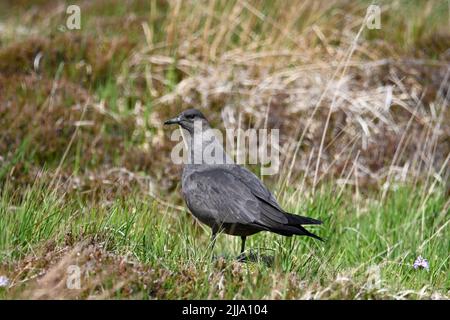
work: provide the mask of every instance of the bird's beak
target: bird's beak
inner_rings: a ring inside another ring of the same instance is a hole
[[[182,121],[181,120],[180,116],[177,116],[177,117],[167,120],[164,122],[164,125],[178,124]]]

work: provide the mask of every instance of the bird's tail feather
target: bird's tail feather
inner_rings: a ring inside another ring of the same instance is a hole
[[[300,226],[299,228],[301,233],[297,233],[300,235],[305,235],[316,239],[321,241],[325,241],[320,237],[318,236],[304,228]]]
[[[295,227],[298,231],[298,233],[294,231],[294,234],[303,235],[305,235],[316,239],[321,241],[325,241],[322,238],[309,231],[303,227],[301,226],[304,225],[318,225],[323,223],[319,220],[317,220],[312,218],[300,216],[296,215],[288,214],[289,223]],[[293,219],[293,223],[291,222]]]
[[[314,234],[306,229],[300,225],[288,225],[268,226],[255,223],[264,230],[270,231],[284,236],[301,235],[305,235],[316,239],[321,241],[325,241],[322,238]]]
[[[313,218],[296,215],[288,213],[286,213],[286,215],[289,221],[289,224],[294,225],[318,225],[322,224],[322,221],[318,220]]]

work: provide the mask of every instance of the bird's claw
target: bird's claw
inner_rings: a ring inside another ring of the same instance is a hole
[[[240,253],[237,257],[237,261],[240,262],[247,262],[248,260],[248,258],[246,254],[244,253],[246,252],[244,252]]]

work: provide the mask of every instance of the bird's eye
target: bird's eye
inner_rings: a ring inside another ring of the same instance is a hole
[[[186,118],[190,119],[194,119],[195,117],[195,115],[191,114],[190,115],[186,115]]]

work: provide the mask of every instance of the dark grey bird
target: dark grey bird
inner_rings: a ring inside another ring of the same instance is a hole
[[[318,225],[322,222],[312,218],[291,214],[281,208],[274,196],[255,174],[240,165],[234,164],[223,148],[221,142],[212,134],[208,134],[212,130],[208,122],[202,113],[195,109],[187,109],[176,117],[166,121],[165,125],[176,124],[181,126],[188,153],[187,161],[184,166],[182,176],[182,193],[188,208],[199,221],[209,226],[212,230],[212,247],[214,247],[216,237],[219,232],[242,237],[241,256],[244,256],[246,237],[262,231],[268,231],[285,236],[300,235],[308,236],[320,240],[321,238],[305,229],[302,225]],[[201,155],[206,149],[215,151],[214,160],[223,160],[214,162],[196,155]],[[219,152],[223,153],[217,157]]]

